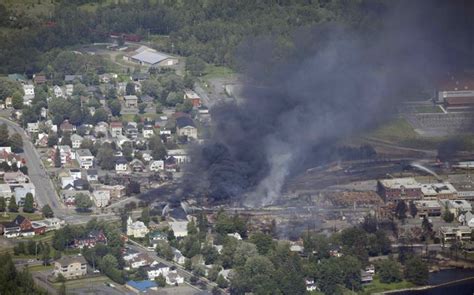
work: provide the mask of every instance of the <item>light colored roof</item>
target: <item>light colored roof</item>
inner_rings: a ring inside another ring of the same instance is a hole
[[[445,183],[439,183],[423,184],[421,187],[422,193],[426,196],[431,195],[435,196],[439,194],[453,194],[457,192],[457,191],[453,186],[453,185],[447,182],[443,182]]]
[[[435,208],[439,208],[440,206],[439,202],[436,200],[417,200],[413,202],[415,203],[415,204],[421,207]]]
[[[171,57],[168,55],[150,50],[151,49],[147,49],[140,52],[130,57],[132,58],[148,64],[155,64],[167,59]]]
[[[128,100],[138,100],[138,97],[135,95],[127,95],[123,97],[125,98],[123,99]]]
[[[472,208],[471,204],[468,201],[464,200],[448,200],[448,206],[454,208],[463,209],[470,208],[468,209]]]
[[[401,187],[408,188],[421,188],[421,184],[416,181],[413,177],[409,177],[411,178],[400,178],[390,179],[380,180],[380,183],[385,187],[393,189],[400,189]]]

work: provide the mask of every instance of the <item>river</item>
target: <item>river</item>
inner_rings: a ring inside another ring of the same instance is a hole
[[[403,295],[443,295],[447,294],[454,295],[474,295],[474,270],[454,269],[448,269],[446,270],[442,270],[438,272],[430,273],[429,281],[429,285],[438,285],[443,284],[443,285],[423,290],[399,291],[401,292],[392,293],[390,294]],[[461,280],[463,279],[467,279],[460,282],[448,283],[455,281]]]

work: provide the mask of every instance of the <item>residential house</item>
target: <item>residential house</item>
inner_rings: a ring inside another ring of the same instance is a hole
[[[470,211],[465,213],[461,215],[460,214],[459,220],[462,224],[471,228],[473,228],[474,226],[474,214]]]
[[[72,84],[66,84],[65,86],[66,92],[65,90],[66,96],[71,97],[73,95],[74,89],[74,85]]]
[[[67,257],[63,257],[58,260],[54,262],[53,276],[57,277],[61,275],[66,279],[71,279],[83,277],[87,274],[87,263],[83,256],[76,256],[72,257],[68,256]]]
[[[444,204],[447,210],[454,214],[455,218],[456,218],[463,213],[468,212],[470,212],[472,209],[471,203],[465,200],[441,200],[440,203]]]
[[[74,178],[71,176],[64,176],[60,178],[61,182],[61,189],[66,190],[70,190],[74,188]]]
[[[169,271],[165,278],[168,285],[176,285],[183,284],[184,282],[184,278],[180,276],[179,275],[176,270],[171,270],[173,271]]]
[[[105,122],[98,122],[94,128],[94,133],[95,131],[96,136],[100,134],[106,135],[109,128],[108,124]]]
[[[88,182],[97,182],[98,180],[98,171],[95,169],[90,169],[86,170],[86,178]]]
[[[20,206],[23,206],[26,198],[26,195],[30,193],[34,199],[36,195],[35,192],[35,185],[32,183],[23,183],[23,184],[13,187],[14,196],[17,204]]]
[[[110,133],[112,137],[122,136],[122,122],[111,122],[110,125]]]
[[[149,170],[153,172],[157,172],[165,170],[164,169],[164,161],[162,160],[157,160],[150,162],[149,166]]]
[[[141,221],[135,221],[134,223],[130,215],[127,221],[127,236],[132,236],[136,238],[143,238],[148,234],[149,230],[145,224]]]
[[[471,239],[471,235],[472,229],[468,226],[459,226],[455,227],[449,226],[441,226],[439,232],[440,232],[440,236],[443,242],[446,243],[450,243],[457,240],[460,241],[470,241]]]
[[[76,150],[76,158],[78,162],[80,167],[84,169],[89,169],[93,167],[94,163],[94,157],[90,151],[89,149],[80,149]]]
[[[137,73],[133,73],[131,77],[132,80],[135,81],[139,82],[140,81],[144,81],[148,79],[149,79],[150,76],[149,73],[143,72],[135,72]]]
[[[137,251],[132,251],[131,249],[127,249],[127,250],[126,254],[125,252],[123,258],[125,262],[126,266],[125,268],[126,270],[135,269],[146,266],[151,264],[152,260],[145,254],[141,253]]]
[[[83,247],[91,248],[97,245],[98,243],[107,244],[107,239],[102,230],[93,230],[88,233],[86,237],[75,239],[73,243],[73,247],[82,249]]]
[[[172,149],[168,150],[168,156],[173,156],[176,160],[177,165],[181,165],[189,162],[190,160],[190,158],[186,150],[182,149]]]
[[[4,222],[0,223],[1,231],[4,235],[10,232],[15,232],[19,233],[25,231],[29,231],[32,229],[32,225],[31,221],[27,218],[21,215],[17,215],[13,221],[9,222]]]
[[[102,185],[101,187],[100,185],[100,190],[105,190],[110,192],[110,197],[113,198],[122,198],[126,193],[126,187],[123,185]]]
[[[43,148],[48,146],[48,142],[49,136],[47,133],[39,133],[37,139],[35,143],[35,145],[39,147],[43,147]]]
[[[136,139],[138,136],[138,132],[137,123],[133,122],[128,122],[128,123],[125,128],[125,133],[128,138],[132,139]]]
[[[82,81],[82,75],[65,75],[64,81],[67,83],[72,83]]]
[[[16,184],[29,182],[29,178],[24,174],[20,171],[15,171],[17,172],[5,172],[3,178],[4,182],[8,184]]]
[[[53,90],[54,96],[59,98],[64,96],[63,90],[62,90],[60,86],[56,85],[53,88]]]
[[[169,156],[165,159],[164,163],[165,171],[170,172],[176,172],[177,165],[176,160],[173,156]]]
[[[104,190],[95,190],[92,195],[94,203],[95,203],[96,207],[101,208],[108,206],[110,201],[110,191]]]
[[[176,119],[176,128],[178,136],[187,136],[188,138],[197,139],[197,129],[195,124],[192,119],[186,116],[183,116]]]
[[[161,262],[156,264],[148,266],[149,267],[144,267],[144,269],[146,272],[149,280],[153,280],[157,277],[161,275],[165,278],[168,274],[170,270],[170,268],[169,266]]]
[[[184,237],[188,235],[187,228],[188,221],[170,221],[169,224],[174,233],[175,237]]]
[[[138,97],[135,95],[126,95],[125,97],[124,95],[125,107],[128,108],[134,108],[132,109],[138,108]]]
[[[197,93],[192,90],[188,89],[186,89],[184,95],[184,100],[190,100],[193,106],[193,107],[198,108],[201,106],[201,99]]]
[[[56,150],[58,149],[59,150],[61,163],[63,165],[69,164],[70,162],[76,158],[76,154],[72,152],[72,148],[66,145],[60,145],[56,147],[58,148],[52,148],[51,158],[54,162]]]
[[[39,122],[35,122],[33,123],[27,123],[27,129],[28,133],[38,133],[39,131]]]
[[[421,217],[425,217],[423,216],[429,217],[436,216],[440,216],[442,210],[441,206],[437,200],[415,200],[414,203],[417,209],[417,214]]]
[[[60,129],[62,133],[68,133],[72,134],[75,129],[75,126],[70,123],[69,120],[65,120],[60,124],[59,129]]]
[[[173,247],[170,248],[172,248],[173,256],[173,261],[179,264],[184,265],[186,259],[184,255],[177,249]]]
[[[129,165],[133,172],[143,172],[145,169],[146,168],[142,161],[138,159],[133,159],[130,163]]]
[[[153,126],[149,125],[145,125],[142,131],[143,133],[143,137],[145,138],[149,138],[153,137],[154,133],[154,129]]]
[[[34,85],[28,84],[24,84],[23,87],[24,94],[23,99],[23,103],[26,105],[30,105],[35,95]]]
[[[12,194],[11,186],[8,184],[4,183],[0,183],[0,197],[7,199],[11,198]]]
[[[116,173],[127,173],[128,171],[128,162],[125,157],[121,156],[122,157],[117,157],[115,160],[115,169]]]
[[[74,180],[81,179],[82,177],[82,173],[80,169],[73,168],[75,169],[69,169],[69,174]]]
[[[86,180],[82,179],[76,179],[75,181],[74,179],[73,185],[75,190],[85,190],[89,189],[89,184]]]
[[[74,135],[71,135],[72,148],[75,149],[79,149],[82,143],[83,139],[83,137],[77,134],[72,134]]]

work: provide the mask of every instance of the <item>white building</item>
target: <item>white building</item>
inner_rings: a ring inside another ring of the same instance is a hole
[[[161,275],[165,278],[168,274],[170,270],[170,267],[161,262],[159,263],[153,264],[148,267],[145,267],[145,272],[146,270],[147,274],[149,280],[153,280],[157,277]]]
[[[60,86],[56,85],[53,88],[54,95],[59,98],[59,97],[63,97],[64,95],[62,90]]]
[[[30,105],[35,95],[34,85],[28,84],[24,84],[23,87],[24,94],[23,99],[23,103],[26,105]]]
[[[110,201],[110,191],[104,190],[97,190],[93,192],[93,199],[95,203],[96,207],[100,208],[108,206]]]
[[[35,122],[33,123],[27,123],[27,131],[30,133],[35,133],[39,132],[39,122]]]
[[[190,158],[186,150],[184,149],[171,149],[169,150],[168,151],[168,156],[172,156],[176,159],[176,163],[179,165],[181,165],[189,162],[190,160]]]
[[[94,161],[94,157],[88,149],[78,149],[76,152],[76,158],[78,162],[80,167],[84,169],[89,169],[93,167]]]
[[[75,149],[79,149],[82,143],[83,139],[83,137],[77,134],[72,134],[74,135],[71,135],[72,148]]]
[[[149,138],[153,137],[154,133],[154,130],[152,126],[146,125],[148,126],[144,126],[142,133],[143,131],[143,137],[145,138]]]
[[[441,202],[445,204],[446,208],[452,213],[453,213],[456,218],[461,214],[466,212],[470,212],[472,209],[471,203],[465,200],[442,200]]]
[[[127,222],[127,236],[132,236],[136,238],[143,238],[148,234],[149,230],[145,224],[141,221],[135,221],[134,223],[132,219],[129,215]]]
[[[188,235],[187,228],[188,221],[173,221],[171,222],[169,222],[169,224],[174,233],[175,237],[184,237]]]
[[[164,161],[162,160],[154,160],[156,161],[152,161],[149,166],[149,170],[153,172],[157,172],[165,170],[164,169]]]
[[[71,96],[72,96],[74,89],[74,85],[72,84],[66,84],[66,95],[70,97]]]

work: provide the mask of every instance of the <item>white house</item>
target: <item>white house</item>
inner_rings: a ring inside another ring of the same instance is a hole
[[[184,237],[188,235],[187,228],[188,221],[173,221],[171,222],[169,222],[169,224],[174,233],[175,237]]]
[[[79,149],[82,143],[83,139],[83,137],[77,134],[72,134],[74,135],[71,135],[72,148],[77,149]]]
[[[145,224],[141,221],[135,221],[134,223],[130,215],[127,221],[127,236],[132,236],[136,238],[143,238],[148,234],[149,230]]]
[[[74,89],[74,85],[72,84],[66,84],[66,95],[68,96],[72,96]]]
[[[128,163],[125,157],[117,157],[115,161],[115,171],[118,173],[127,173],[128,171]]]
[[[71,176],[63,176],[65,177],[61,177],[61,188],[63,189],[67,189],[69,186],[69,188],[74,187],[74,181],[75,179]]]
[[[177,263],[182,265],[184,264],[186,259],[184,255],[177,249],[173,247],[172,246],[173,257],[173,261]]]
[[[59,98],[59,97],[63,97],[64,95],[62,90],[60,86],[56,85],[53,88],[54,95]]]
[[[89,169],[93,167],[94,163],[94,157],[90,151],[89,149],[79,149],[77,150],[76,151],[76,158],[81,168],[85,169]]]
[[[108,206],[110,201],[110,191],[104,190],[97,190],[93,192],[93,199],[95,203],[96,207],[100,208]]]
[[[157,172],[165,170],[164,169],[164,161],[162,160],[154,160],[156,161],[152,161],[149,165],[149,170],[153,172]]]
[[[467,212],[466,213],[459,216],[459,220],[462,224],[471,227],[469,228],[473,228],[474,226],[474,213],[473,215],[471,211]]]
[[[82,178],[82,174],[80,169],[70,169],[69,171],[69,175],[75,180],[80,179]]]
[[[148,125],[144,126],[142,133],[143,131],[143,137],[146,138],[151,138],[154,134],[154,130],[152,126]]]
[[[186,150],[182,149],[171,149],[169,150],[168,151],[168,156],[172,156],[176,159],[176,163],[179,165],[181,165],[189,162],[190,160],[190,158]]]
[[[27,131],[30,133],[35,133],[39,132],[39,122],[35,122],[33,123],[27,123]]]
[[[23,103],[26,105],[30,105],[35,95],[34,85],[28,84],[24,84],[23,87],[24,94],[23,99]]]
[[[160,275],[161,275],[165,277],[167,276],[170,270],[170,267],[161,262],[159,263],[150,265],[149,267],[145,267],[145,272],[146,270],[147,274],[149,280],[153,280]]]

